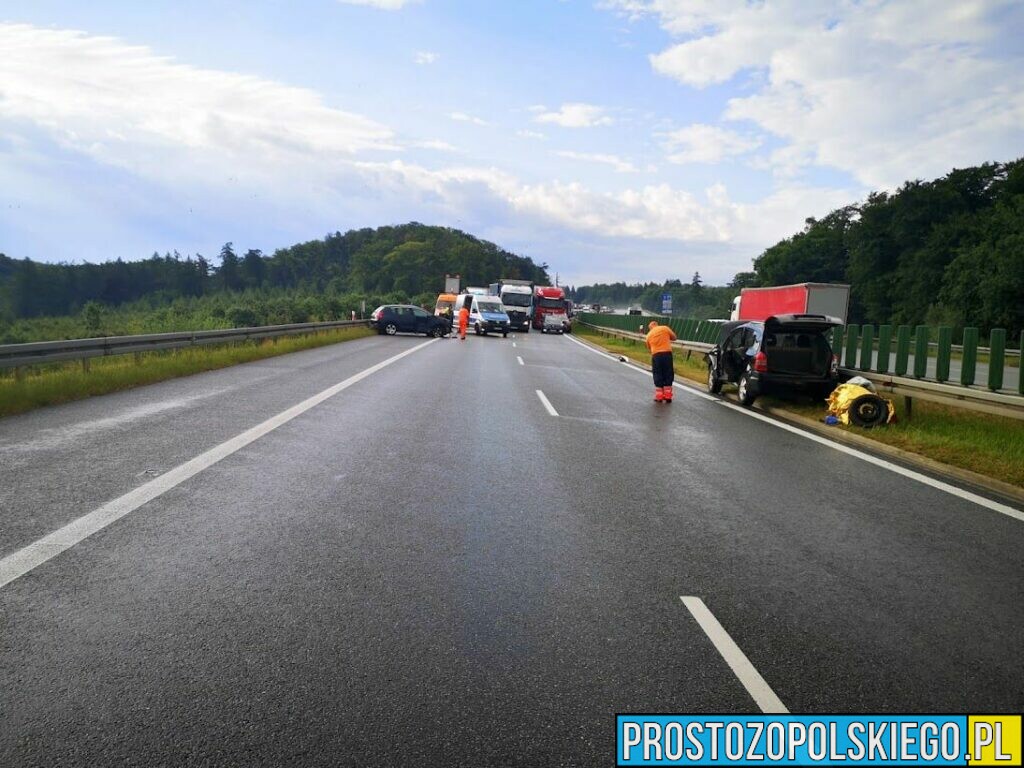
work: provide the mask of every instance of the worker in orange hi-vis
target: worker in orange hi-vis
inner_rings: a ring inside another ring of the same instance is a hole
[[[661,325],[652,320],[649,325],[645,340],[646,344],[652,355],[652,368],[655,390],[654,401],[671,403],[673,398],[674,364],[671,342],[677,338],[671,328],[665,325]]]
[[[464,341],[466,338],[470,313],[468,307],[464,306],[460,309],[458,318],[460,339]]]

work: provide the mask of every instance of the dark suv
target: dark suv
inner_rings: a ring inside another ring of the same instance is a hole
[[[774,392],[800,390],[809,392],[816,398],[825,398],[838,383],[838,359],[833,353],[826,334],[834,327],[842,325],[842,320],[822,315],[786,314],[769,317],[763,322],[733,321],[722,324],[717,345],[705,355],[708,366],[707,388],[711,393],[719,393],[724,383],[737,383],[739,403],[749,407],[759,395]]]
[[[401,332],[424,334],[428,336],[443,337],[451,332],[451,323],[447,318],[433,315],[419,307],[408,305],[383,305],[374,310],[371,316],[370,323],[379,333],[391,335]]]

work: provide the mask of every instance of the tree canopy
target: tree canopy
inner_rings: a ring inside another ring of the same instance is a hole
[[[12,259],[0,253],[0,320],[78,314],[90,301],[111,307],[144,300],[156,307],[181,298],[245,291],[300,291],[316,293],[377,295],[398,294],[410,297],[443,291],[445,274],[462,274],[464,284],[485,284],[500,277],[529,279],[543,285],[549,282],[545,264],[537,265],[529,258],[517,255],[458,230],[415,223],[329,234],[324,238],[280,249],[268,256],[252,248],[239,257],[230,241],[221,248],[218,265],[214,267],[201,255],[182,257],[177,251],[139,261],[117,260],[99,264],[54,264]]]

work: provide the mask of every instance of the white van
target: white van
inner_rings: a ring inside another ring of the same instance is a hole
[[[507,337],[510,327],[510,321],[499,297],[487,295],[461,294],[457,296],[453,310],[456,326],[459,314],[464,305],[470,309],[469,325],[477,335],[487,335],[491,332],[500,332],[503,337]]]

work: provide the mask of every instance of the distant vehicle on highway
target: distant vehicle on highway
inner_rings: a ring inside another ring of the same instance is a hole
[[[383,305],[372,311],[370,323],[380,334],[393,335],[400,333],[410,333],[423,334],[440,338],[451,332],[451,321],[445,317],[434,316],[422,308],[411,305]]]
[[[534,312],[532,325],[535,330],[543,330],[545,323],[545,315],[552,314],[557,315],[560,321],[564,323],[569,319],[566,310],[564,289],[557,286],[539,286],[535,288],[534,301]]]
[[[568,323],[563,316],[551,314],[545,314],[543,322],[542,333],[556,332],[562,334],[566,331]]]
[[[487,335],[492,332],[501,333],[503,337],[507,337],[510,327],[510,319],[503,306],[499,297],[495,296],[474,296],[470,310],[469,323],[477,335]]]
[[[751,406],[758,396],[766,393],[798,390],[807,391],[822,400],[838,383],[838,358],[834,355],[826,335],[829,330],[842,324],[840,319],[823,315],[788,314],[771,316],[762,322],[731,321],[721,324],[717,346],[705,354],[708,367],[707,389],[717,394],[725,383],[737,383],[739,402],[745,406]]]
[[[456,294],[447,293],[443,293],[438,296],[435,306],[434,315],[436,316],[445,317],[451,321],[453,314],[453,309],[457,296]]]
[[[532,281],[503,278],[497,282],[489,285],[489,294],[500,297],[501,302],[510,319],[511,327],[524,333],[529,333],[533,310],[533,300],[534,286]]]

